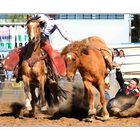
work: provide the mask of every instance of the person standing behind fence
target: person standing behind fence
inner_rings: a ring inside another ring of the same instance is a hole
[[[119,57],[119,53],[118,49],[114,48],[116,49],[113,49],[113,53],[114,57],[113,62],[113,67],[116,67],[118,64]]]
[[[114,49],[114,58],[113,65],[114,69],[117,68],[121,68],[121,67],[125,62],[125,54],[123,50],[122,49],[118,51],[117,49]]]
[[[116,79],[116,67],[118,67],[119,56],[119,52],[117,48],[114,48],[113,51],[114,58],[113,61],[113,70],[111,70],[111,72],[109,74],[110,84],[110,88],[111,90],[109,91],[113,91],[113,92],[109,94],[112,96],[114,96],[114,92],[116,92],[117,92],[120,87]]]
[[[119,54],[118,63],[119,67],[121,68],[121,67],[125,62],[125,54],[123,50],[121,50],[123,49],[119,50]]]

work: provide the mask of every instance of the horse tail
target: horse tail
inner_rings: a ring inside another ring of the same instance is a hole
[[[49,106],[59,105],[60,104],[64,101],[68,99],[71,93],[67,90],[64,89],[57,83],[56,87],[54,87],[52,88],[50,84],[49,86],[47,82],[45,85],[45,97],[47,101]]]
[[[60,101],[63,101],[65,98],[65,100],[69,97],[67,96],[71,93],[67,90],[65,90],[60,86],[58,84],[58,97]]]
[[[108,48],[102,48],[100,49],[102,56],[103,54],[103,57],[107,66],[111,71],[112,69],[113,54],[112,51]]]

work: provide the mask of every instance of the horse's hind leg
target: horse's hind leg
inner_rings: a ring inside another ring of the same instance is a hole
[[[102,81],[101,79],[98,83],[97,89],[99,90],[100,94],[100,101],[102,105],[102,112],[103,118],[95,117],[98,119],[99,118],[101,120],[109,120],[110,119],[109,114],[107,110],[107,102],[105,98],[105,89],[104,78]]]

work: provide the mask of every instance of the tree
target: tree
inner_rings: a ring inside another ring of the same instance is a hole
[[[26,22],[26,19],[27,15],[25,14],[8,14],[7,18],[5,19],[11,19],[11,22]]]
[[[140,15],[136,14],[134,16],[133,14],[133,19],[131,21],[131,27],[135,27],[131,29],[131,42],[140,42]]]

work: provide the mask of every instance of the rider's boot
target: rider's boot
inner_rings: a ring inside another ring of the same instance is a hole
[[[18,82],[22,81],[22,75],[21,71],[18,70],[18,73],[16,77],[16,83],[20,83]]]
[[[53,49],[50,43],[48,42],[50,41],[46,41],[43,45],[42,49],[46,52],[47,52],[47,53],[49,56],[51,64],[51,71],[54,73],[53,64],[52,60],[53,62],[52,52],[53,54]],[[50,76],[49,81],[50,85],[56,85],[57,83],[58,82],[54,79],[57,79],[53,76]],[[54,74],[54,75],[55,75],[56,74]]]

